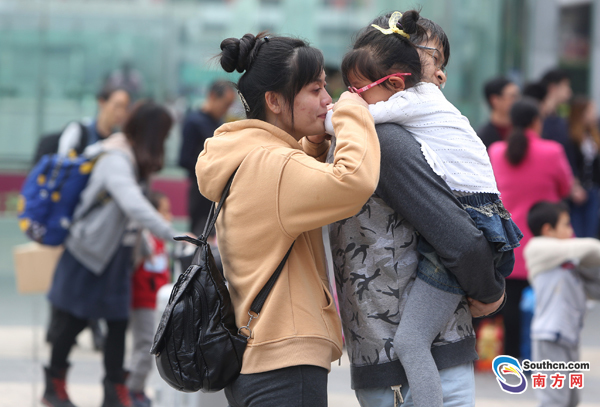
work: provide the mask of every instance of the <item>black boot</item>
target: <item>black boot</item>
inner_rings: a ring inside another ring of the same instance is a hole
[[[76,407],[70,400],[66,391],[66,373],[68,368],[58,369],[44,367],[46,388],[42,400],[41,400],[44,405],[48,407]]]
[[[125,374],[120,382],[112,382],[106,377],[103,382],[104,386],[104,401],[101,407],[131,407],[132,404],[128,388],[125,384]]]

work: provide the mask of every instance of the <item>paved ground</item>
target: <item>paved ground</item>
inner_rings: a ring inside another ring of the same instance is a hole
[[[49,349],[43,341],[44,328],[47,318],[47,304],[43,295],[20,295],[16,293],[11,250],[13,246],[27,241],[18,230],[15,219],[0,216],[0,407],[37,407],[41,405],[38,401],[43,391],[41,365],[47,361]],[[69,376],[69,392],[77,407],[97,407],[101,405],[102,391],[100,384],[102,375],[100,354],[92,350],[91,340],[87,330],[83,332],[72,355],[73,367]],[[591,371],[585,374],[585,388],[582,393],[581,407],[600,407],[600,304],[588,313],[583,337],[582,360],[591,361]],[[522,395],[514,395],[502,393],[492,373],[476,373],[477,407],[504,407],[509,403],[519,406],[528,407],[536,406],[533,390],[529,389]],[[216,407],[226,405],[221,395],[188,395],[172,391],[155,373],[150,381],[151,392],[159,402],[154,407]],[[357,403],[349,384],[349,362],[344,358],[341,366],[335,364],[329,377],[329,405],[333,407],[358,407]]]

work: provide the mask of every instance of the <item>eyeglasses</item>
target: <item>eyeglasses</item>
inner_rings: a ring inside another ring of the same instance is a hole
[[[433,51],[432,54],[428,53],[432,58],[434,62],[434,66],[438,69],[445,73],[446,70],[445,63],[443,60],[443,57],[441,57],[440,52],[437,48],[419,45],[415,45],[416,48],[418,48],[429,51]]]
[[[410,73],[393,73],[382,78],[370,84],[358,89],[352,86],[348,86],[348,90],[352,93],[354,93],[359,94],[380,84],[391,77],[398,77],[402,79],[403,76],[409,76],[412,74]]]

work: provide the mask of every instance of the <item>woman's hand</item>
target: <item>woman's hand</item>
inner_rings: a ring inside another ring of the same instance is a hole
[[[503,293],[502,297],[494,303],[486,304],[474,299],[467,297],[467,299],[471,313],[473,318],[483,317],[491,314],[497,310],[502,304],[504,300],[505,294]]]
[[[578,180],[576,180],[571,190],[571,199],[575,205],[580,205],[584,204],[587,200],[588,199],[587,195],[587,191],[581,186]]]
[[[337,107],[339,102],[346,99],[354,100],[366,108],[368,108],[368,104],[367,103],[360,95],[346,91],[340,95],[338,102],[334,105],[333,110],[335,111],[336,107]]]

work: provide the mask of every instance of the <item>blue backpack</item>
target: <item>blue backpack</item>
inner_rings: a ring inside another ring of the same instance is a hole
[[[53,246],[61,245],[67,237],[70,227],[73,222],[73,215],[81,194],[87,183],[94,165],[99,156],[91,157],[82,156],[65,156],[55,154],[43,156],[30,172],[23,185],[19,199],[18,208],[19,227],[31,239],[41,244]],[[87,214],[96,207],[96,204],[85,213]]]

